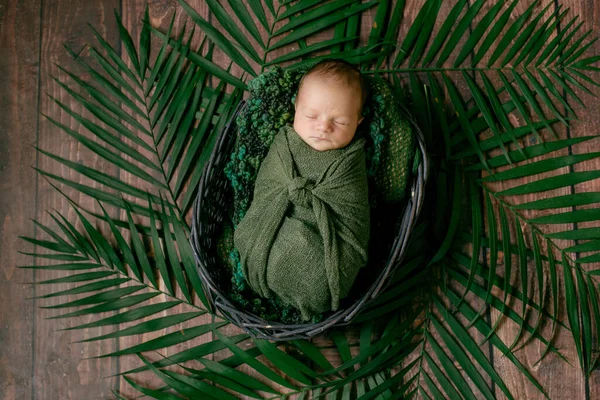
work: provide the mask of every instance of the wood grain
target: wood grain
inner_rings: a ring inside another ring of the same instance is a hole
[[[17,249],[32,251],[34,247],[19,239],[18,235],[33,237],[35,229],[28,219],[35,215],[36,204],[32,196],[36,191],[35,173],[31,166],[35,165],[36,155],[29,146],[35,143],[37,138],[40,22],[41,9],[36,0],[0,5],[0,48],[2,52],[0,59],[0,251],[0,338],[0,391],[0,398],[8,400],[31,397],[31,380],[33,364],[32,344],[31,337],[35,328],[33,302],[26,297],[31,296],[32,288],[27,283],[33,281],[33,271],[16,267],[31,264],[31,257],[17,253]],[[22,201],[28,198],[32,201]]]
[[[181,32],[186,22],[188,33],[193,23],[180,8],[171,2],[157,2],[149,5],[149,11],[150,23],[162,31],[166,31],[173,15],[176,11],[173,32]],[[143,18],[147,2],[142,0],[123,1],[122,10],[122,18],[124,26],[128,29],[135,43],[138,43],[142,26],[140,22]],[[148,334],[141,338],[137,336],[126,337],[119,340],[120,348],[130,347],[145,341],[203,324],[210,323],[213,318],[207,314],[177,325]],[[212,340],[212,334],[208,333],[197,338],[160,351],[161,356],[168,356],[208,342]],[[130,376],[137,382],[147,387],[155,389],[163,385],[152,372]],[[135,323],[179,313],[197,311],[188,305],[184,303],[136,322]],[[120,372],[124,372],[144,365],[136,356],[125,356],[120,365]],[[139,393],[122,379],[119,385],[119,394],[130,399]],[[208,19],[208,8],[203,2],[190,0],[189,4],[204,18]],[[121,171],[121,179],[135,187],[142,185],[141,181],[125,171]],[[150,300],[147,304],[176,300],[166,295],[161,295]],[[155,59],[161,44],[157,41],[153,41],[153,46],[151,50],[151,60]],[[162,357],[156,354],[147,353],[144,355],[152,361],[159,361]],[[196,35],[192,48],[197,49],[201,39],[200,35]],[[186,364],[192,368],[201,369],[201,364],[197,362]],[[152,160],[157,160],[157,154],[147,153],[147,157]],[[148,127],[148,121],[138,118],[139,122]],[[184,372],[181,368],[171,369],[180,373]],[[158,176],[158,180],[165,181],[164,176]],[[119,218],[126,218],[126,214],[122,212]],[[123,44],[121,50],[123,55],[126,51]],[[131,67],[131,61],[127,58],[127,65]],[[147,143],[156,148],[151,140]],[[145,105],[139,105],[144,110]],[[161,288],[165,290],[164,283]]]
[[[534,366],[544,350],[546,346],[534,338],[527,346],[516,352],[517,357],[543,387],[548,389],[548,394],[552,399],[573,398],[585,398],[585,380],[579,368],[571,368],[554,354],[550,354],[539,364]],[[493,350],[494,366],[516,398],[543,398],[539,392],[517,369],[513,364],[497,350]],[[512,344],[518,332],[516,325],[508,318],[492,308],[491,313],[493,324],[498,318],[502,318],[497,331],[498,336],[508,345]],[[554,338],[553,345],[559,348],[562,354],[575,364],[577,356],[569,333],[559,329]],[[495,191],[499,191],[515,186],[560,174],[568,173],[568,169],[564,168],[531,177],[500,183],[491,183],[488,187]],[[520,223],[526,238],[526,245],[531,249],[531,226],[523,222],[515,222],[515,216],[506,208],[511,232],[512,243],[516,244],[515,223]],[[530,295],[539,304],[539,299],[535,283],[535,265],[530,261],[526,267],[528,271],[529,281],[528,285]],[[517,196],[504,196],[502,200],[511,205],[519,204],[541,198],[540,194]],[[512,284],[519,288],[521,287],[518,265],[518,257],[513,255],[511,259],[513,267],[511,279]],[[540,227],[545,234],[573,228],[567,224],[559,225],[546,225]],[[514,10],[509,21],[510,24],[529,7],[532,3],[520,3]],[[560,151],[554,152],[549,156],[538,157],[531,160],[533,162],[543,159],[568,155],[571,150],[567,148]],[[514,126],[522,126],[525,122],[519,113],[512,113],[511,120]],[[552,126],[562,140],[568,136],[564,126],[556,124]],[[548,192],[552,196],[570,194],[571,190],[567,187]],[[521,303],[518,299],[509,297],[514,309],[521,315]],[[537,318],[537,313],[528,308],[528,322],[533,325]],[[562,306],[560,317],[566,320],[566,314],[564,308],[564,294],[561,290],[560,301]],[[537,143],[533,140],[526,141],[519,139],[520,146],[526,147]],[[488,74],[497,87],[501,82],[497,74]],[[533,12],[536,16],[548,3],[536,5]],[[532,218],[533,213],[529,211],[519,211],[520,215],[527,219]],[[551,336],[550,326],[545,326],[541,333],[547,338]],[[565,241],[554,241],[561,249],[571,245]],[[494,213],[499,222],[498,202],[494,201]],[[541,135],[546,140],[550,140],[551,136],[545,129]],[[552,4],[543,21],[556,9]],[[568,13],[563,21],[572,18],[577,12],[572,10],[573,14]],[[545,243],[540,239],[541,251],[547,251]],[[498,271],[503,271],[504,263],[498,263]],[[561,376],[561,385],[555,384],[557,376]],[[497,388],[497,393],[501,399],[506,397]],[[505,73],[509,80],[514,80],[513,74]],[[520,339],[517,346],[529,335],[525,334]],[[503,295],[500,291],[494,290],[497,296]],[[503,98],[504,102],[509,99],[505,93]],[[549,110],[544,107],[544,112],[549,116]],[[515,146],[511,143],[510,150],[516,150]],[[498,60],[503,59],[505,51]],[[532,114],[534,121],[538,119]],[[550,40],[557,34],[553,33]],[[522,73],[522,67],[517,70]],[[497,235],[501,234],[500,227]],[[482,85],[481,79],[477,81]],[[560,111],[565,112],[561,106]],[[492,155],[502,154],[498,152]],[[489,175],[484,172],[483,176]]]
[[[584,104],[589,105],[587,109],[578,113],[579,121],[576,121],[570,133],[572,138],[592,135],[597,135],[600,124],[600,110],[595,105],[598,99],[583,92],[580,97]],[[593,31],[593,36],[598,36],[600,16],[600,7],[592,1],[574,3],[572,8],[574,15],[584,16],[580,34],[589,30]],[[599,365],[596,361],[596,369],[590,376],[586,377],[586,390],[588,399],[595,399],[600,398],[600,372]],[[600,151],[600,137],[572,146],[572,154],[586,154]],[[600,185],[600,180],[596,179],[573,186],[575,193],[590,192],[597,192]],[[573,171],[587,171],[600,169],[600,159],[596,158],[573,166]],[[600,46],[597,41],[583,54],[584,58],[600,53]],[[600,222],[577,224],[577,228],[600,228]],[[586,263],[581,266],[587,271],[600,268],[600,263]],[[595,330],[596,357],[600,346],[600,332]],[[576,259],[588,256],[590,253],[569,253],[572,259]],[[594,205],[579,206],[575,209],[586,209],[595,208]],[[598,73],[593,73],[592,77],[596,82],[600,79]],[[597,290],[599,287],[597,277],[593,278]],[[575,241],[579,245],[582,241]]]
[[[421,9],[423,2],[415,0],[407,2],[399,36],[401,38],[405,37]],[[421,65],[438,31],[457,2],[453,1],[443,1],[435,22],[434,29],[423,55],[417,65]],[[455,364],[470,385],[473,393],[480,394],[474,383],[458,363],[439,335],[436,329],[431,329],[430,333],[436,341],[446,352],[448,356]],[[470,99],[470,91],[460,71],[450,71],[445,74],[452,80],[461,96],[465,99]],[[465,298],[472,308],[478,311],[483,307],[483,301],[474,295],[470,294]],[[459,52],[454,51],[443,64],[443,68],[452,68]],[[443,80],[439,74],[434,75],[449,104],[449,94]],[[461,48],[466,43],[468,34],[476,25],[479,19],[476,18],[465,35],[461,38],[456,47]],[[430,134],[437,141],[442,141],[442,131],[434,128],[431,133],[424,132],[426,138]],[[431,85],[426,74],[417,74],[420,80],[428,86],[428,96],[432,96]],[[478,343],[483,339],[482,334],[474,328],[470,328],[469,332]],[[472,223],[470,215],[463,215],[459,226],[466,226],[471,227]],[[435,380],[433,373],[427,362],[423,362],[421,365],[424,372]],[[406,86],[410,88],[410,75],[402,72],[400,79]],[[439,361],[430,344],[426,343],[426,350],[434,361]],[[473,254],[472,245],[468,244],[462,247],[463,254]],[[436,181],[440,176],[430,176],[430,189],[437,185]],[[452,284],[457,293],[461,293],[465,290],[461,285]],[[488,346],[484,346],[482,350],[486,357],[490,358],[490,352]],[[456,314],[460,322],[464,325],[468,324],[465,318]],[[414,360],[412,356],[403,361],[403,365],[407,365]],[[484,374],[487,385],[491,388],[491,380]],[[399,48],[390,59],[395,61],[396,55],[400,52]],[[424,390],[432,397],[433,394],[423,385]],[[466,11],[465,7],[458,18],[462,18]],[[406,59],[403,64],[403,68],[408,68],[408,63]],[[463,208],[467,201],[466,196],[463,200]],[[426,196],[437,194],[432,191]],[[468,57],[466,63],[472,57]],[[439,320],[444,322],[443,317]],[[474,358],[470,357],[472,362]]]
[[[73,343],[96,334],[108,333],[109,327],[71,331],[58,331],[88,321],[93,317],[81,317],[70,319],[44,320],[50,316],[55,316],[69,310],[50,310],[38,309],[40,305],[49,306],[84,296],[55,297],[35,302],[35,317],[38,322],[33,340],[35,351],[35,370],[33,398],[44,399],[108,398],[115,383],[114,378],[104,379],[116,372],[117,359],[85,359],[115,350],[115,341],[94,342],[77,344]],[[104,1],[101,6],[90,7],[90,2],[57,0],[43,2],[40,104],[40,111],[77,130],[78,125],[55,104],[46,92],[86,117],[91,117],[51,78],[54,76],[66,82],[71,83],[65,73],[60,71],[55,64],[66,66],[77,75],[87,78],[85,70],[72,60],[63,47],[63,42],[90,63],[91,57],[83,48],[94,39],[87,23],[91,24],[113,44],[116,39],[116,26],[112,10],[120,5],[118,1]],[[67,159],[79,162],[85,160],[87,165],[111,174],[115,172],[114,167],[62,132],[48,120],[40,116],[39,147]],[[65,198],[57,193],[44,178],[38,175],[37,218],[44,224],[55,227],[46,210],[54,209],[74,223],[77,219],[76,214]],[[92,186],[96,185],[46,157],[40,156],[39,168]],[[66,187],[64,192],[83,207],[100,212],[94,199],[87,198]],[[37,288],[36,296],[72,287],[66,284],[53,284]],[[63,272],[45,272],[36,274],[37,281],[64,276]],[[39,264],[48,264],[47,260],[39,259]],[[77,222],[76,227],[81,228],[81,224]]]

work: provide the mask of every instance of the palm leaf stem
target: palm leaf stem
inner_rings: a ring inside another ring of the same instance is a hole
[[[532,230],[532,234],[537,233],[547,240],[561,253],[564,249],[559,248],[559,246],[552,241],[547,235],[533,224],[531,224],[529,220],[520,215],[514,208],[514,206],[509,203],[505,201],[493,191],[488,188],[480,183],[479,183],[482,188],[487,192],[493,195],[496,200],[503,205],[509,209],[517,219],[525,222],[529,225]],[[576,261],[565,253],[563,253],[566,258],[570,261],[577,265],[577,270],[587,276],[595,276],[583,268],[578,264],[574,263]],[[597,284],[600,282],[596,282]]]
[[[182,212],[177,202],[177,200],[172,188],[170,187],[167,175],[158,148],[158,144],[156,140],[156,136],[150,120],[150,115],[148,101],[149,100],[147,96],[145,96],[144,101],[144,105],[146,113],[145,118],[148,123],[152,137],[153,150],[156,156],[159,161],[160,172],[167,188],[173,204],[177,212],[181,216]],[[190,233],[188,223],[183,224],[186,228],[186,233],[189,234]]]
[[[182,215],[182,211],[176,201],[176,198],[171,187],[170,187],[166,172],[163,165],[163,160],[161,159],[157,144],[156,137],[152,124],[150,116],[150,108],[148,103],[149,99],[149,94],[144,97],[144,104],[143,117],[147,122],[151,134],[153,145],[147,147],[151,147],[151,151],[155,154],[159,162],[156,169],[162,176],[164,184],[164,188],[169,190],[168,192],[179,215]],[[147,81],[143,75],[140,75],[139,69],[135,70],[137,76],[133,80],[134,85],[145,93],[143,86]],[[189,227],[185,223],[186,232],[189,234]],[[87,65],[86,66],[89,70],[93,69]]]
[[[190,301],[186,298],[182,299],[178,299],[171,294],[162,290],[157,287],[152,286],[140,279],[134,274],[130,276],[117,269],[113,269],[102,260],[104,259],[97,260],[85,252],[81,251],[80,249],[76,249],[74,253],[68,253],[71,255],[77,256],[82,258],[82,261],[88,262],[92,262],[110,270],[118,272],[121,276],[129,278],[133,281],[143,285],[155,291],[180,301],[198,310],[205,312],[206,310]],[[72,200],[56,187],[52,185],[60,193],[66,198],[73,208],[88,212]],[[79,213],[78,214],[80,218],[84,217]]]
[[[423,360],[425,357],[425,348],[427,344],[427,340],[430,329],[432,314],[432,310],[433,302],[429,302],[428,307],[429,305],[429,310],[426,311],[422,337],[421,349],[419,353],[419,363],[416,375],[417,385],[417,389],[423,390],[421,383],[422,382],[420,378],[423,370]]]
[[[280,3],[275,14],[273,23],[271,25],[268,33],[268,37],[266,45],[266,49],[263,55],[262,63],[260,73],[262,74],[264,71],[267,65],[267,61],[266,60],[268,52],[269,54],[270,43],[274,36],[273,34],[275,25],[278,21],[278,17],[282,6],[284,5]]]
[[[155,126],[153,126],[150,115],[150,109],[153,108],[149,105],[149,101],[151,101],[150,93],[148,90],[148,94],[144,96],[144,116],[148,124],[152,139],[152,144],[153,150],[159,162],[159,173],[161,174],[167,188],[173,204],[177,212],[181,217],[182,211],[177,203],[177,199],[172,189],[169,184],[168,176],[165,170],[163,160],[160,155],[158,147],[157,136],[155,130]],[[146,92],[142,86],[146,81],[142,75],[140,77],[142,81],[142,85],[140,85],[140,89]],[[185,222],[186,233],[189,234],[189,226]],[[154,82],[148,82],[147,85],[152,85]],[[168,40],[171,38],[167,38],[164,40]]]
[[[129,283],[135,283],[143,285],[148,288],[155,292],[165,295],[172,299],[179,301],[188,305],[202,312],[206,312],[207,310],[191,302],[184,298],[182,299],[175,297],[171,294],[138,279],[134,274],[130,276],[125,274],[117,269],[113,269],[101,260],[98,262],[91,257],[89,255],[78,250],[74,255],[88,259],[84,261],[94,262],[101,267],[117,273],[124,278],[128,278],[132,281]],[[229,321],[222,320],[222,322],[227,322],[229,325]],[[220,320],[222,318],[216,317]],[[74,208],[76,206],[73,204]]]
[[[50,180],[48,176],[43,176],[47,183],[66,198],[70,203],[77,205],[78,208],[83,211],[87,214],[93,217],[104,221],[108,223],[113,222],[116,226],[124,228],[129,229],[129,225],[127,221],[122,220],[115,218],[108,218],[104,215],[85,208],[75,201],[62,191],[61,191],[59,187],[54,184]],[[145,225],[139,224],[135,224],[135,227],[146,235],[150,235],[151,229],[150,227]],[[108,203],[116,207],[122,208],[122,202],[120,203]],[[149,216],[140,212],[135,213],[139,215]],[[142,207],[135,204],[129,203],[135,207]],[[155,210],[154,212],[159,215],[161,215],[161,213]],[[106,204],[107,202],[105,200],[104,204]],[[96,199],[97,201],[100,199]],[[53,210],[57,212],[57,210]]]

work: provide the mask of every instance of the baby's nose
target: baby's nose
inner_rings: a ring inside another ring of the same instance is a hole
[[[321,131],[326,132],[330,132],[331,130],[331,122],[327,120],[322,120],[320,121],[319,122],[318,129]]]

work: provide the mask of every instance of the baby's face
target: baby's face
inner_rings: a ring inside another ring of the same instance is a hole
[[[360,105],[361,101],[360,94],[356,89],[338,82],[332,82],[319,77],[310,76],[305,78],[301,90],[298,94],[295,105],[294,128],[302,139],[315,150],[322,151],[342,148],[346,146],[352,141],[358,125],[363,119],[360,115]]]

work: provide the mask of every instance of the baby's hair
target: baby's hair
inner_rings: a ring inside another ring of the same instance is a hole
[[[310,67],[300,80],[298,88],[298,92],[299,94],[306,77],[313,75],[336,82],[341,82],[359,91],[361,96],[360,109],[359,113],[361,116],[367,96],[367,86],[364,77],[358,68],[352,64],[342,59],[326,59],[317,63]]]

